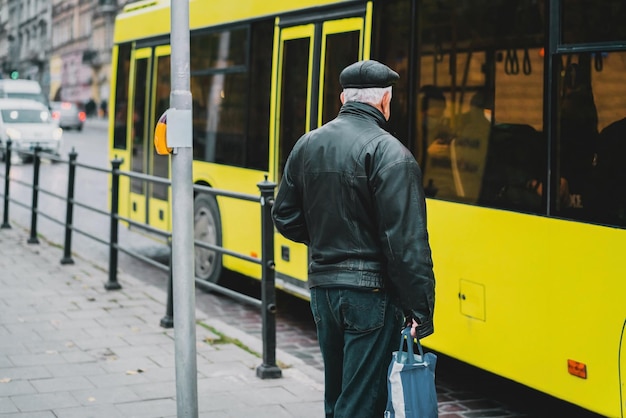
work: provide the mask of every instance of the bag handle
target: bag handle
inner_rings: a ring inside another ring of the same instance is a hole
[[[417,345],[419,353],[423,361],[424,357],[424,354],[422,346],[418,338],[413,338],[411,335],[411,328],[413,327],[409,326],[403,329],[400,341],[400,346],[398,351],[401,352],[403,351],[403,343],[406,337],[407,343],[407,354],[406,359],[405,364],[411,364],[416,363],[415,356],[414,345]]]

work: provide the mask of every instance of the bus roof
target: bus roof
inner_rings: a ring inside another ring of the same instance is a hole
[[[238,0],[235,8],[232,3],[216,0],[189,0],[190,30],[235,22],[250,19],[290,12],[296,10],[345,3],[354,3],[354,0],[267,0],[263,1],[253,0]],[[116,18],[114,42],[121,43],[141,39],[167,35],[170,33],[170,0],[145,0],[128,4]]]

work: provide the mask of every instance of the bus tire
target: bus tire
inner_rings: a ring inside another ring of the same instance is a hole
[[[194,200],[194,240],[222,247],[222,236],[220,215],[216,199],[212,195],[206,194],[198,194]],[[219,252],[196,246],[194,246],[194,251],[195,257],[194,264],[195,274],[196,278],[213,283],[218,283],[222,272],[222,256]]]

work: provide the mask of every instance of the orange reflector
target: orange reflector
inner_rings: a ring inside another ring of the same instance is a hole
[[[569,359],[568,360],[568,371],[571,375],[579,377],[585,379],[587,378],[587,375],[586,364],[582,363]]]
[[[250,256],[254,258],[259,258],[257,253],[255,252],[250,252]]]
[[[159,119],[155,129],[154,138],[154,144],[157,154],[162,155],[166,155],[171,154],[172,148],[167,147],[167,122],[166,113],[164,113]]]

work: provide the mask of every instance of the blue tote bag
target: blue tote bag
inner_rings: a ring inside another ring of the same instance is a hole
[[[388,388],[388,399],[384,418],[438,418],[438,408],[435,381],[435,370],[437,357],[433,352],[424,354],[423,349],[418,339],[413,339],[410,334],[411,327],[407,327],[402,333],[399,350],[393,354],[388,370],[387,384]],[[405,337],[407,342],[407,351],[402,350]],[[414,345],[418,347],[419,354],[415,354]]]

